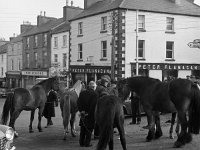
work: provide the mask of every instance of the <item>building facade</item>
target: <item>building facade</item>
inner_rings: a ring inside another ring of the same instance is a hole
[[[7,64],[7,55],[8,43],[6,43],[0,46],[0,86],[1,88],[5,88],[7,86],[6,83],[6,78]]]
[[[200,61],[199,40],[198,36],[200,32],[198,28],[200,24],[200,7],[191,1],[183,0],[162,0],[159,2],[142,0],[143,1],[125,0],[115,0],[111,1],[107,0],[101,1],[97,0],[89,6],[79,15],[75,18],[71,20],[72,29],[70,34],[71,38],[70,60],[70,68],[74,77],[83,79],[87,81],[91,78],[98,79],[100,74],[94,69],[98,67],[103,71],[103,68],[109,68],[110,71],[114,70],[114,77],[119,78],[135,76],[137,72],[141,75],[157,78],[161,80],[165,80],[170,77],[177,77],[184,78],[188,75],[193,75],[200,76],[199,67],[200,69]],[[85,0],[85,4],[90,3],[90,0]],[[182,9],[183,7],[187,9],[187,12]],[[103,72],[112,75],[111,72]],[[108,30],[104,30],[106,25]]]

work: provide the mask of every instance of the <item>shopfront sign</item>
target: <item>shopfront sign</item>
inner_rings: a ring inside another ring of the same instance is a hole
[[[188,43],[188,46],[191,48],[199,48],[200,50],[200,39],[196,39],[192,42]]]
[[[71,66],[70,69],[71,72],[74,73],[96,73],[107,74],[111,74],[111,67],[105,67],[101,66],[103,67],[91,66],[93,67],[89,66],[91,67],[87,66],[88,67],[84,66],[82,66],[76,67],[78,66],[75,67]]]
[[[22,71],[22,75],[29,76],[47,76],[47,71]]]
[[[158,63],[139,63],[139,69],[155,70],[200,70],[200,64],[174,64]],[[136,67],[135,63],[133,63],[132,66],[133,69],[137,68]]]

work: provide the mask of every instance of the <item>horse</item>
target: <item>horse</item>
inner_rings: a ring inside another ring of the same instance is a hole
[[[149,127],[149,131],[147,137],[146,136],[146,141],[150,141],[155,138],[156,139],[160,138],[163,135],[162,130],[160,124],[160,112],[169,113],[176,113],[176,109],[174,105],[170,99],[168,92],[168,83],[164,83],[157,79],[146,77],[141,76],[137,77],[132,77],[124,79],[118,81],[117,86],[119,90],[119,97],[122,97],[123,99],[127,99],[131,91],[135,91],[140,97],[141,103],[146,114]]]
[[[29,128],[29,132],[32,133],[33,132],[32,123],[34,119],[34,115],[35,111],[37,108],[39,109],[38,114],[38,128],[39,132],[42,132],[41,123],[41,121],[42,115],[47,98],[47,96],[48,92],[52,89],[57,91],[59,89],[58,84],[58,78],[56,77],[52,77],[38,83],[31,88],[30,90],[23,88],[15,88],[13,92],[8,93],[6,100],[3,107],[2,117],[1,120],[2,124],[7,124],[9,113],[10,111],[10,119],[9,126],[13,128],[15,130],[15,129],[14,125],[16,120],[19,116],[20,114],[23,110],[27,111],[31,111],[30,122]],[[19,134],[15,131],[15,136],[17,137],[18,135]]]
[[[106,148],[109,143],[109,150],[113,150],[113,137],[114,127],[117,127],[118,131],[119,131],[121,144],[123,148],[123,150],[126,150],[126,143],[124,125],[124,117],[123,104],[120,98],[114,95],[106,95],[102,97],[97,101],[97,103],[95,113],[95,120],[100,129],[100,135],[96,150],[102,150],[106,149]]]
[[[82,81],[78,80],[74,85],[72,88],[68,89],[64,88],[66,89],[62,90],[64,92],[61,92],[60,97],[60,105],[61,113],[63,120],[64,132],[64,136],[63,140],[66,140],[66,136],[68,132],[69,134],[69,128],[68,130],[69,123],[70,121],[71,130],[71,134],[74,138],[76,135],[75,126],[74,122],[75,122],[76,113],[78,112],[77,103],[78,98],[81,91],[85,89],[85,87]]]

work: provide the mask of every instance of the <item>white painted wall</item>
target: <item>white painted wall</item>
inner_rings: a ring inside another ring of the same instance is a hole
[[[6,77],[6,74],[5,74],[7,71],[7,53],[1,53],[0,56],[0,78],[2,78]],[[2,67],[3,69],[3,76],[2,73]],[[3,56],[3,61],[2,59]]]

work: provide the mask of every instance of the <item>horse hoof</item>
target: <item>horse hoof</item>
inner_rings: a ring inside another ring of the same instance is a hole
[[[174,144],[173,148],[179,148],[184,145],[184,144],[178,141],[177,140]]]
[[[34,133],[34,131],[33,130],[29,130],[29,133]]]

